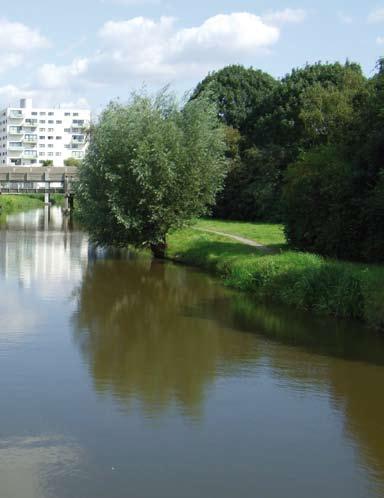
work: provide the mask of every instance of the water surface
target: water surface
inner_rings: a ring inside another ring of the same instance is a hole
[[[152,261],[147,258],[97,252],[88,245],[87,236],[62,217],[58,208],[8,216],[0,231],[0,498],[159,498],[228,498],[232,497],[293,498],[384,498],[384,340],[354,324],[310,317],[256,305],[241,294],[223,288],[217,281],[192,269]]]

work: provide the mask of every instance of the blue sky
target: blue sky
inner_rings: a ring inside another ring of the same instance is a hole
[[[0,20],[0,105],[15,102],[22,96],[32,96],[37,104],[87,105],[98,111],[110,100],[119,97],[124,101],[131,91],[145,85],[153,91],[169,83],[179,93],[190,90],[209,71],[233,63],[240,63],[262,69],[280,78],[292,68],[316,61],[344,61],[348,58],[361,63],[365,74],[372,75],[377,59],[384,54],[384,1],[324,0],[316,3],[305,0],[286,2],[271,0],[196,0],[188,2],[177,0],[68,0],[61,2],[20,0],[2,4]]]

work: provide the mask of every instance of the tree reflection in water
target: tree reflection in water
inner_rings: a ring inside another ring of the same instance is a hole
[[[112,393],[124,406],[134,399],[141,403],[147,414],[154,416],[175,405],[189,416],[197,417],[201,414],[206,390],[218,376],[257,374],[261,368],[274,378],[277,384],[302,395],[320,393],[328,398],[334,409],[343,415],[346,437],[359,448],[359,454],[374,474],[373,480],[380,489],[384,481],[384,432],[382,428],[384,413],[384,399],[381,392],[384,381],[384,357],[383,338],[370,334],[355,324],[314,317],[258,305],[244,296],[222,288],[209,278],[186,268],[140,259],[135,261],[117,260],[96,260],[87,270],[79,294],[79,305],[76,317],[76,338],[87,361],[98,393]]]
[[[76,336],[91,371],[97,392],[112,392],[115,397],[127,403],[134,398],[140,401],[147,412],[156,413],[175,403],[188,415],[198,416],[202,407],[205,389],[213,382],[220,368],[222,376],[234,366],[257,358],[256,339],[253,334],[237,334],[229,328],[224,328],[215,320],[197,317],[192,310],[200,305],[220,299],[224,307],[229,297],[229,292],[221,288],[210,279],[187,269],[144,259],[132,261],[120,260],[96,260],[85,274],[79,294],[79,306],[76,318]]]

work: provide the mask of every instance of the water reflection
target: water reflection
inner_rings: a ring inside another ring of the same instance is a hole
[[[372,481],[381,492],[384,479],[384,397],[380,395],[384,379],[383,359],[384,355],[383,338],[360,329],[354,323],[333,321],[256,305],[246,297],[220,288],[211,280],[191,270],[141,259],[127,260],[97,260],[88,268],[79,291],[78,311],[75,319],[76,339],[87,362],[97,391],[106,394],[111,394],[127,407],[133,400],[141,402],[146,412],[154,417],[175,403],[191,416],[201,415],[208,387],[220,378],[232,375],[241,378],[268,375],[283,391],[296,392],[302,397],[317,395],[331,403],[334,411],[342,416],[346,436],[352,446],[359,445],[362,468],[370,469]]]
[[[187,310],[203,300],[211,300],[217,298],[218,288],[211,280],[188,270],[140,258],[132,261],[96,261],[85,274],[79,296],[79,309],[77,317],[77,340],[89,364],[96,389],[101,392],[110,390],[121,400],[128,401],[134,398],[140,401],[148,413],[165,409],[170,404],[175,403],[189,414],[195,416],[200,413],[206,389],[215,377],[220,366],[228,370],[234,365],[246,365],[248,359],[256,360],[258,355],[253,336],[245,334],[238,336],[219,326],[215,320],[207,319],[196,320],[188,317]]]
[[[86,236],[80,231],[73,229],[72,221],[67,217],[63,215],[60,208],[54,207],[10,215],[6,219],[1,226],[0,235],[0,277],[6,280],[17,278],[20,285],[26,288],[30,287],[35,282],[40,282],[39,291],[45,293],[45,297],[52,296],[66,288],[66,284],[71,285],[82,277],[82,267],[87,263],[88,242]]]
[[[60,209],[10,216],[0,232],[0,392],[3,398],[0,413],[0,498],[66,498],[70,496],[115,497],[146,496],[230,498],[234,496],[293,497],[383,498],[384,494],[384,398],[381,394],[384,381],[384,339],[361,329],[359,325],[303,315],[287,310],[261,306],[241,294],[226,289],[207,276],[188,268],[155,262],[147,258],[105,253],[102,260],[99,253],[89,250],[86,236],[62,217]]]
[[[17,437],[0,440],[0,496],[20,498],[48,498],[56,495],[53,491],[56,487],[56,482],[64,476],[75,472],[81,460],[81,450],[77,445],[68,443],[66,439],[60,436],[49,436],[35,437]]]

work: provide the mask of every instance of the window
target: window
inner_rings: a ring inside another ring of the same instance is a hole
[[[69,133],[71,132],[71,129],[70,128],[66,128],[65,127],[64,132]]]
[[[41,124],[45,124],[46,121],[44,120],[40,120],[39,123]]]
[[[47,130],[44,128],[39,128],[40,133],[41,132],[45,132]]]
[[[39,136],[40,141],[41,140],[45,140],[45,136]]]
[[[75,113],[74,111],[73,116],[77,116],[80,114],[76,112]]]
[[[48,112],[49,117],[50,116],[54,116],[54,112]]]
[[[48,124],[54,124],[54,121],[52,120],[48,120]]]
[[[56,124],[62,124],[62,120],[56,120]]]
[[[45,152],[39,152],[39,156],[45,156]]]
[[[83,157],[83,153],[80,151],[73,151],[72,154],[72,156],[76,158],[80,158]]]
[[[54,128],[48,128],[48,132],[54,132]]]
[[[56,140],[60,140],[63,138],[60,136],[56,136]]]
[[[40,112],[40,116],[45,116],[46,114],[46,112]]]
[[[48,156],[52,157],[54,155],[53,152],[48,152]]]
[[[52,148],[55,146],[52,144],[48,144],[48,148]]]
[[[66,116],[70,116],[70,112],[65,112],[64,116],[65,115]]]
[[[53,140],[53,138],[55,137],[51,136],[46,137],[49,139],[47,140]]]
[[[56,152],[56,156],[61,156],[61,152]]]
[[[39,144],[40,149],[41,148],[45,148],[45,144]]]
[[[39,113],[35,112],[30,113],[33,115],[31,116],[37,116],[37,114]]]

